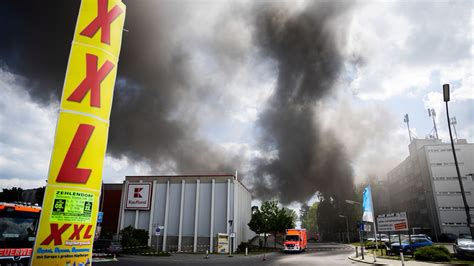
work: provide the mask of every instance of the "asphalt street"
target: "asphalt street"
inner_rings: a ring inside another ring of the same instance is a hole
[[[202,254],[174,254],[169,257],[155,257],[133,256],[127,256],[119,257],[117,262],[108,262],[94,263],[103,266],[140,265],[138,266],[157,265],[247,265],[344,265],[359,264],[347,259],[348,256],[354,253],[354,249],[344,244],[320,243],[310,243],[306,252],[298,253],[286,253],[276,252],[267,254],[265,262],[262,255],[254,255],[246,256],[239,254],[232,257],[225,255],[211,255],[206,260]]]

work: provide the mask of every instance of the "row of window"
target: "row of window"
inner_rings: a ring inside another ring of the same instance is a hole
[[[456,164],[453,162],[449,162],[451,163],[430,163],[431,166],[453,166]],[[458,162],[458,165],[464,165],[464,162]]]
[[[466,209],[463,207],[439,207],[439,210],[454,210],[459,211],[463,211]],[[470,207],[471,211],[472,209],[473,211],[474,207]]]
[[[461,192],[459,191],[445,191],[441,192],[436,192],[437,195],[461,195]],[[472,193],[470,192],[465,192],[466,195],[470,195]]]
[[[448,149],[428,149],[428,152],[452,152],[452,149],[450,148]],[[458,148],[454,149],[457,151],[461,151],[462,150]]]
[[[442,180],[448,181],[449,180],[458,180],[458,177],[433,177],[433,180],[439,181]],[[461,176],[462,180],[467,180],[467,177],[462,177]]]
[[[467,226],[467,223],[461,223],[463,222],[458,223],[450,222],[445,222],[447,223],[442,223],[442,225],[447,226]]]

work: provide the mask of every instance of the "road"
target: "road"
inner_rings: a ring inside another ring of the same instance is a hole
[[[218,265],[306,265],[344,265],[359,264],[346,259],[349,255],[353,254],[354,250],[346,245],[341,244],[321,243],[310,243],[306,252],[293,254],[281,253],[277,252],[266,255],[266,260],[263,262],[263,255],[258,255],[244,256],[239,254],[235,256],[231,257],[224,255],[210,255],[208,259],[204,259],[204,255],[190,254],[174,254],[169,257],[153,257],[133,256],[119,257],[117,262],[108,262],[94,263],[103,266],[137,265],[141,266],[156,265]]]

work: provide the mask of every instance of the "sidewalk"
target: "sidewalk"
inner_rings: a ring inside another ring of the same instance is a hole
[[[400,260],[385,259],[379,258],[376,259],[376,262],[374,262],[373,255],[369,253],[364,253],[364,256],[365,260],[362,260],[360,256],[357,258],[353,255],[348,257],[348,259],[354,261],[367,264],[378,265],[402,265]],[[423,262],[411,260],[412,261],[404,261],[405,266],[406,265],[415,266],[438,265],[453,265],[455,264],[432,263],[427,262]]]

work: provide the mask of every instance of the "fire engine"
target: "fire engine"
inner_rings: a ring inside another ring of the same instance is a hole
[[[0,203],[0,265],[28,265],[35,239],[36,231],[38,225],[41,209],[40,207],[26,204],[10,203]]]

